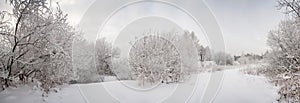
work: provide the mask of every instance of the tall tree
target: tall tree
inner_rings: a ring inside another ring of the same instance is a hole
[[[114,57],[118,57],[116,56],[120,55],[120,49],[118,48],[113,48],[112,44],[108,42],[105,38],[101,38],[97,40],[96,43],[95,50],[96,48],[96,67],[99,74],[100,75],[115,75],[113,76],[117,75],[112,71],[112,58]]]
[[[5,78],[5,85],[8,86],[12,85],[12,82],[19,79],[22,81],[26,81],[29,77],[37,79],[42,82],[42,86],[47,90],[52,87],[63,83],[67,81],[67,77],[71,77],[68,75],[71,71],[71,48],[73,36],[75,35],[74,28],[67,23],[67,15],[63,14],[58,4],[56,12],[48,7],[46,0],[9,0],[8,2],[13,8],[12,13],[5,11],[1,12],[1,15],[7,14],[6,17],[2,17],[1,22],[0,30],[2,48],[7,48],[4,50],[2,50],[0,54],[5,54],[4,56],[0,61],[3,65],[1,69],[8,75]],[[9,20],[5,20],[5,18],[10,18]]]

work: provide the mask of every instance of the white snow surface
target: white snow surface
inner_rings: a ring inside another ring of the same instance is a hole
[[[214,101],[216,103],[273,103],[277,102],[276,99],[280,97],[277,93],[278,87],[276,87],[272,84],[264,77],[244,74],[237,69],[228,69],[230,70],[225,70],[224,78],[223,80],[223,84],[220,90],[218,95]]]
[[[33,90],[32,87],[26,86],[15,88],[10,88],[0,92],[0,103],[68,103],[114,103],[118,102],[133,103],[149,103],[158,102],[171,103],[175,103],[192,102],[190,103],[200,102],[203,96],[208,82],[210,77],[210,73],[205,72],[198,75],[198,80],[196,74],[193,74],[189,80],[183,83],[175,84],[176,83],[168,84],[161,84],[151,89],[147,90],[138,87],[136,81],[112,81],[100,83],[82,84],[76,84],[65,86],[58,92],[51,92],[48,97],[41,97],[41,92],[37,90]],[[275,102],[278,97],[277,92],[278,88],[269,83],[267,79],[263,77],[259,76],[255,76],[244,74],[237,69],[229,69],[224,71],[223,81],[218,93],[213,101],[215,103],[271,103]],[[143,89],[141,90],[137,90],[134,88]],[[129,86],[124,86],[125,83]]]

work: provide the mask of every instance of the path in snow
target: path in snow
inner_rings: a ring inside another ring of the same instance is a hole
[[[243,73],[238,70],[240,69],[232,69],[230,70],[225,70],[223,82],[223,84],[220,90],[218,95],[214,101],[216,103],[274,103],[279,96],[277,93],[278,88],[269,83],[267,79],[265,77],[249,75]]]
[[[178,85],[174,84],[163,84],[158,86],[158,87],[148,91],[137,91],[126,87],[119,82],[114,81],[114,82],[97,83],[87,84],[71,85],[64,88],[58,93],[51,93],[46,99],[46,103],[82,103],[86,102],[93,103],[114,103],[122,101],[123,102],[125,101],[129,103],[141,103],[139,102],[147,103],[160,102],[162,101],[167,103],[168,102],[177,103],[201,101],[201,97],[202,97],[210,75],[209,73],[201,73],[198,81],[198,85],[193,96],[190,95],[194,88],[195,82],[196,78],[193,78],[185,83],[182,83]],[[239,69],[224,70],[223,84],[219,91],[219,92],[214,101],[216,103],[265,103],[276,102],[276,99],[278,96],[276,92],[277,88],[268,83],[267,79],[263,77],[247,75],[240,72],[239,73]],[[0,93],[0,103],[38,103],[43,102],[39,92],[33,90],[25,86],[25,87],[13,89],[8,89]],[[131,83],[130,81],[126,81],[124,82]],[[186,99],[191,96],[189,100]]]

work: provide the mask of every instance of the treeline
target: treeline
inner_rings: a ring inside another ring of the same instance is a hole
[[[93,43],[90,43],[84,40],[82,42],[78,41],[76,48],[72,48],[75,53],[74,58],[74,65],[75,69],[83,72],[78,72],[76,82],[83,83],[94,82],[98,82],[105,81],[105,77],[110,76],[115,76],[119,79],[132,80],[137,80],[140,85],[147,83],[167,82],[167,83],[184,81],[183,80],[190,70],[199,69],[197,63],[201,58],[197,56],[202,54],[202,58],[208,56],[204,53],[199,53],[198,51],[206,48],[197,49],[197,47],[202,47],[196,35],[192,32],[185,31],[181,33],[172,32],[160,33],[146,33],[141,37],[136,37],[141,39],[126,42],[131,45],[129,56],[128,58],[122,58],[119,56],[121,51],[118,47],[114,47],[111,43],[104,38],[99,38],[95,44],[95,48],[93,48]],[[96,67],[90,66],[95,63]],[[96,54],[94,56],[89,54]],[[87,60],[90,62],[83,62]],[[96,51],[94,53],[90,51]]]

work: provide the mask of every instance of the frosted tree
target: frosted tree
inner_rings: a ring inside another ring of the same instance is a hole
[[[209,46],[205,47],[202,45],[201,44],[199,38],[198,39],[194,32],[190,32],[186,31],[184,33],[184,37],[180,37],[180,39],[186,39],[191,40],[189,41],[193,43],[188,46],[192,48],[192,49],[196,49],[197,50],[197,54],[199,58],[198,58],[200,62],[211,60],[212,58],[211,52],[209,47],[207,47]]]
[[[233,63],[233,57],[231,55],[224,52],[218,52],[213,54],[213,60],[217,63],[215,64],[222,65],[232,65]]]
[[[79,37],[74,40],[73,53],[72,55],[73,59],[73,69],[75,73],[76,77],[75,80],[80,83],[88,83],[101,81],[98,73],[97,72],[96,66],[95,63],[95,52],[94,43],[92,42],[90,42],[83,37]]]
[[[112,59],[118,57],[121,51],[117,48],[113,48],[110,42],[106,41],[106,39],[104,38],[97,39],[96,42],[91,42],[87,40],[83,37],[79,37],[72,43],[74,43],[73,50],[73,66],[77,76],[76,77],[77,82],[84,83],[99,82],[104,80],[103,76],[108,76],[106,75],[115,76],[115,74],[112,67]],[[80,35],[83,36],[85,35]]]
[[[9,21],[9,20],[11,20],[6,18],[11,16],[10,15],[9,13],[5,11],[1,11],[0,14],[0,34],[1,32],[0,39],[0,68],[1,72],[0,70],[1,76],[0,74],[0,79],[2,82],[8,77],[8,73],[6,61],[8,60],[10,52],[9,54],[9,52],[10,48],[8,44],[9,44],[9,42],[6,35],[11,34],[12,30],[12,29],[11,25]]]
[[[212,59],[212,52],[210,48],[208,47],[210,46],[206,46],[204,49],[204,53],[205,51],[204,56],[204,60],[207,61],[211,61]]]
[[[195,42],[196,35],[192,36],[190,32],[186,31],[182,34],[180,34],[178,38],[179,38],[177,42],[175,42],[177,48],[179,52],[181,57],[180,56],[182,63],[182,68],[188,73],[197,71],[199,69],[198,66],[198,62],[200,57],[199,56],[199,49],[197,49],[199,45],[197,46],[195,43],[199,44],[199,41]]]
[[[279,93],[281,96],[279,100],[281,102],[285,101],[290,102],[299,102],[300,96],[299,89],[300,91],[300,41],[299,43],[300,37],[300,23],[299,19],[300,2],[299,0],[279,0],[279,5],[277,6],[281,9],[284,9],[286,14],[291,15],[291,18],[287,20],[282,21],[278,26],[278,28],[269,32],[268,39],[268,44],[271,48],[271,50],[267,57],[269,60],[270,64],[267,70],[266,75],[272,79],[275,84],[281,87],[279,91]]]
[[[43,47],[44,45],[44,48],[40,48],[43,52],[40,50],[37,51],[41,53],[40,55],[50,55],[50,56],[43,58],[39,58],[43,61],[41,66],[38,65],[34,66],[33,65],[34,69],[40,70],[38,80],[43,82],[41,84],[46,86],[44,88],[48,89],[46,87],[51,88],[57,85],[62,85],[63,83],[67,83],[72,79],[73,73],[74,72],[72,68],[72,43],[75,33],[75,31],[73,27],[69,25],[66,21],[67,20],[66,15],[61,12],[59,8],[57,13],[54,15],[52,20],[50,19],[51,22],[56,21],[52,25],[47,28],[51,29],[47,32],[49,36],[48,37],[44,37],[44,39],[48,41],[43,44],[39,46]],[[49,58],[49,61],[47,61],[47,58]]]
[[[71,48],[73,36],[75,35],[74,28],[66,22],[67,19],[58,6],[56,12],[53,12],[47,5],[46,0],[9,0],[8,2],[13,8],[12,13],[5,11],[1,12],[1,15],[6,14],[8,15],[6,17],[2,17],[1,22],[1,28],[0,32],[1,36],[1,48],[7,48],[1,51],[1,56],[4,56],[1,59],[2,68],[1,68],[4,73],[7,73],[4,79],[6,87],[15,84],[12,82],[22,81],[26,81],[34,78],[41,82],[42,82],[42,87],[47,91],[52,87],[59,85],[68,81],[69,74],[71,74],[72,70],[70,65],[71,61]]]
[[[105,40],[105,38],[101,38],[96,41],[96,47],[95,45],[96,53],[95,52],[96,60],[96,66],[97,70],[100,75],[115,75],[112,70],[112,58],[114,57],[118,57],[116,56],[120,55],[120,49],[118,48],[114,48],[113,49],[112,44]]]
[[[147,83],[168,82],[177,82],[181,80],[183,75],[182,74],[181,63],[179,54],[174,45],[169,41],[160,36],[156,35],[150,35],[141,38],[135,42],[132,46],[130,50],[129,57],[129,63],[132,69],[134,78],[138,80],[140,85],[141,84]]]
[[[271,53],[269,55],[270,65],[272,69],[269,72],[271,73],[270,76],[275,79],[275,83],[283,86],[279,92],[285,100],[291,101],[294,100],[299,100],[299,89],[300,77],[299,79],[300,73],[300,42],[299,44],[300,36],[300,25],[299,27],[300,22],[297,20],[288,20],[286,21],[282,21],[280,24],[278,29],[276,30],[271,31],[268,38],[268,44],[272,49]]]
[[[187,36],[182,38],[183,39],[189,39],[194,43],[189,45],[194,47],[192,48],[196,48],[199,59],[199,60],[203,62],[205,59],[206,52],[204,47],[200,44],[200,41],[197,37],[194,32],[191,32],[185,31],[184,35]]]
[[[287,14],[297,18],[300,17],[300,8],[299,10],[300,6],[300,0],[278,0],[278,4],[279,2],[278,7],[279,9],[283,9],[285,10],[285,14]]]

